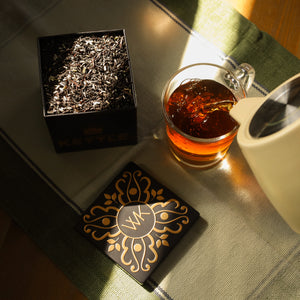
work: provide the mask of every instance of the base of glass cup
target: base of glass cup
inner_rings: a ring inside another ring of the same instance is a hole
[[[186,159],[186,158],[177,154],[174,150],[170,144],[169,147],[170,151],[176,159],[178,161],[181,163],[190,167],[201,169],[208,169],[213,167],[222,161],[225,157],[228,149],[215,155],[213,159],[210,157],[197,155],[196,157],[195,155],[195,160],[190,159]]]

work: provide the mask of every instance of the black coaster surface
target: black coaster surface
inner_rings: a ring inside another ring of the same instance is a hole
[[[91,206],[82,214],[80,222],[76,225],[76,229],[113,260],[124,270],[134,277],[139,283],[144,283],[153,271],[191,226],[199,216],[198,212],[131,161],[99,196]]]

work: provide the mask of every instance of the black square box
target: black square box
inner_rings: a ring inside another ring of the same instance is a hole
[[[86,238],[141,284],[145,283],[148,278],[170,252],[178,244],[180,240],[200,217],[199,212],[140,167],[133,162],[129,162],[123,169],[99,195],[95,201],[85,210],[75,228]]]
[[[112,30],[108,31],[87,32],[48,36],[38,38],[39,64],[42,96],[43,114],[53,141],[56,152],[63,152],[137,144],[137,103],[126,38],[125,30]]]

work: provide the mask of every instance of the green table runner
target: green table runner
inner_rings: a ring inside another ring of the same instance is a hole
[[[268,34],[259,30],[256,26],[241,15],[225,1],[217,0],[212,1],[208,0],[185,0],[181,1],[163,0],[158,1],[170,10],[180,19],[190,27],[215,45],[227,55],[231,57],[239,63],[246,61],[254,67],[256,71],[256,81],[263,85],[267,90],[271,91],[287,79],[300,72],[300,60],[283,47]]]
[[[268,35],[263,33],[224,2],[218,0],[188,1],[167,1],[127,0],[126,6],[120,0],[104,1],[70,1],[44,1],[33,1],[14,7],[10,4],[0,6],[7,15],[0,22],[4,30],[0,32],[2,40],[0,62],[7,75],[1,75],[2,103],[5,109],[1,116],[1,188],[3,192],[0,204],[33,239],[37,244],[89,299],[181,299],[190,283],[184,280],[192,272],[199,277],[194,289],[187,294],[194,299],[232,299],[280,297],[294,299],[299,296],[299,289],[296,283],[299,276],[299,237],[290,231],[265,199],[263,194],[251,176],[246,183],[238,180],[249,169],[237,147],[233,148],[228,160],[237,177],[236,182],[230,182],[231,175],[225,166],[221,166],[219,172],[209,171],[200,175],[181,168],[171,161],[159,136],[160,124],[159,108],[152,108],[153,120],[148,118],[149,108],[142,103],[146,98],[158,102],[164,82],[157,81],[156,77],[166,80],[180,63],[175,60],[183,50],[179,49],[189,35],[199,35],[200,45],[204,49],[210,49],[210,42],[222,52],[210,50],[211,55],[206,59],[219,62],[227,61],[231,64],[249,62],[256,70],[257,89],[252,95],[262,95],[271,90],[287,79],[300,71],[300,62]],[[52,149],[40,116],[40,108],[35,103],[39,100],[36,44],[37,36],[67,32],[112,29],[98,15],[112,13],[117,25],[122,27],[127,25],[122,6],[133,7],[134,17],[140,22],[135,28],[128,26],[127,31],[130,50],[140,104],[142,141],[135,147],[130,147],[93,151],[86,155],[78,153],[57,156]],[[94,195],[102,189],[123,164],[131,159],[141,163],[154,171],[153,176],[171,183],[178,176],[184,176],[188,184],[173,185],[183,195],[195,195],[188,199],[211,223],[206,227],[199,223],[195,228],[170,256],[169,260],[151,276],[147,288],[140,286],[93,246],[76,233],[73,228],[78,220],[78,215],[91,199],[85,196],[91,185]],[[46,165],[48,173],[39,167],[46,158],[67,165],[81,185],[76,192],[62,174],[58,183],[52,181],[51,165]],[[213,264],[203,264],[202,268],[194,270],[193,259],[184,262],[175,255],[189,253],[195,257],[202,255],[209,256],[213,249],[217,255]],[[164,54],[168,49],[160,49],[158,45],[163,26],[182,41],[173,40],[174,52]],[[149,39],[148,49],[135,47],[131,42],[143,38],[143,27],[148,21],[152,30],[148,36],[158,38],[153,45]],[[235,266],[229,266],[237,273],[227,274],[225,269],[218,273],[218,267],[225,265],[226,260],[236,263],[227,253],[235,253],[238,258]],[[151,78],[152,91],[142,79],[145,72],[151,72],[151,65],[162,65]],[[228,192],[224,196],[217,193],[218,180],[228,180]],[[258,254],[249,241],[262,250],[256,261],[266,262],[263,271],[250,260]],[[219,241],[224,245],[232,240],[232,248],[221,247],[225,254],[217,252],[218,240],[225,233],[227,241]],[[21,74],[9,74],[19,68],[11,61],[7,62],[5,56],[15,57],[21,61]],[[240,201],[251,196],[264,203],[262,207]],[[90,158],[101,164],[97,174],[88,164]],[[11,84],[14,80],[25,88],[12,94]],[[35,131],[34,139],[26,138],[20,128],[26,132]],[[21,11],[26,12],[23,21],[13,22]],[[151,52],[157,53],[162,62],[152,62]],[[71,22],[64,22],[63,14],[74,15]],[[171,273],[173,268],[182,271],[182,282],[179,275]],[[84,181],[87,176],[92,177],[87,188]],[[277,247],[276,243],[280,237],[285,245]],[[220,278],[221,274],[232,275],[229,279]],[[242,259],[244,246],[248,257]],[[232,191],[239,188],[239,198]],[[201,282],[201,272],[208,282]],[[237,290],[230,292],[230,286],[235,286]],[[200,200],[196,197],[198,193],[205,198]],[[154,130],[156,139],[149,137]],[[24,100],[20,103],[14,102],[16,98]],[[60,182],[65,183],[65,188],[61,188]],[[250,273],[243,273],[243,266]],[[139,66],[149,66],[148,70]],[[31,112],[30,119],[25,115]],[[77,160],[79,165],[72,166]],[[230,223],[235,217],[237,222]],[[156,33],[156,21],[159,26]],[[274,229],[272,236],[267,236]]]

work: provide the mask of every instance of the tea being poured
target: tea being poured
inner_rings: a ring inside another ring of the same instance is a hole
[[[255,71],[249,64],[241,64],[234,70],[230,70],[221,66],[207,63],[200,63],[187,66],[174,73],[166,85],[162,95],[163,108],[163,112],[165,120],[167,139],[171,152],[177,160],[189,166],[201,168],[209,168],[215,165],[224,158],[239,128],[239,124],[230,116],[229,112],[236,103],[245,97],[247,92],[251,86],[254,79]]]
[[[185,133],[198,138],[213,138],[221,136],[233,130],[239,124],[229,115],[229,111],[237,101],[232,92],[227,88],[218,82],[211,80],[188,79],[178,86],[172,94],[169,99],[166,106],[166,110],[171,120],[175,126]]]
[[[177,87],[166,102],[165,106],[165,110],[168,120],[166,130],[170,146],[173,153],[177,159],[191,165],[206,166],[210,166],[218,162],[224,157],[231,143],[237,132],[239,125],[229,114],[230,109],[238,101],[230,90],[218,82],[211,80],[187,79]]]

